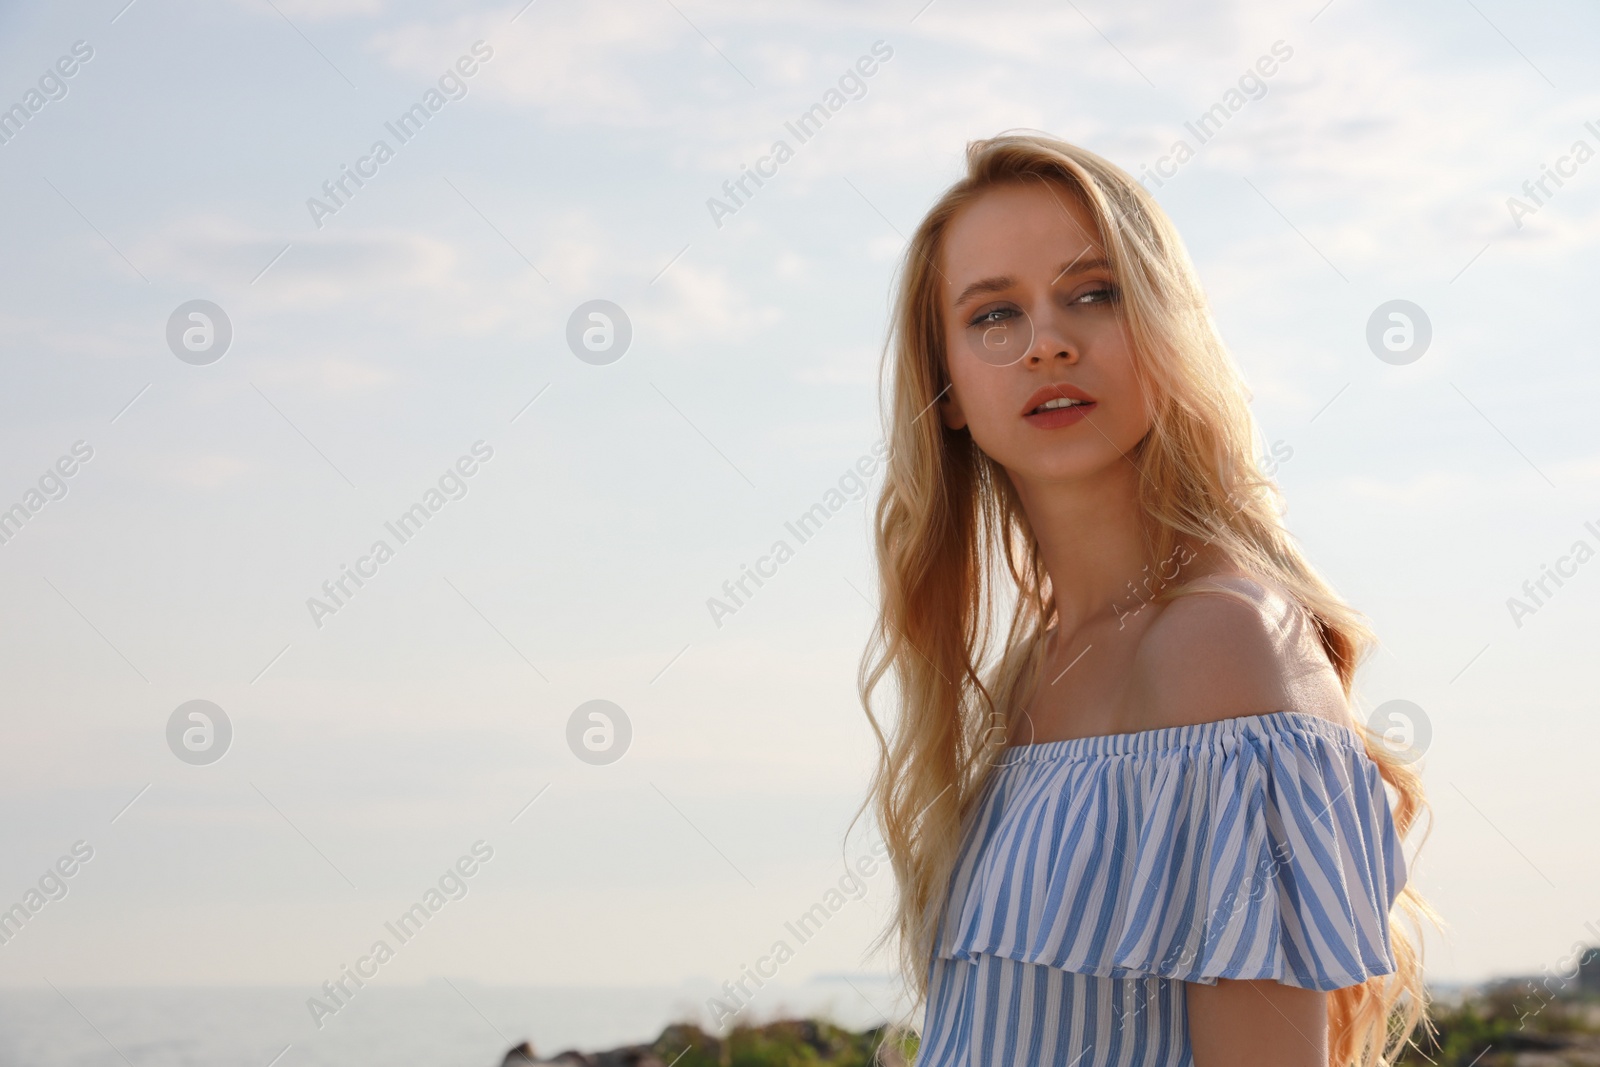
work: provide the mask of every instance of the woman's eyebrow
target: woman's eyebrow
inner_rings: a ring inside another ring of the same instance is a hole
[[[1018,284],[1014,277],[1008,275],[981,279],[970,284],[964,288],[953,302],[953,306],[959,307],[972,297],[1005,290]],[[1058,273],[1052,281],[1052,285],[1068,274],[1078,274],[1110,269],[1110,264],[1105,258],[1097,256],[1089,259],[1079,258],[1059,266]]]
[[[1067,264],[1063,264],[1052,283],[1053,284],[1067,274],[1078,274],[1101,270],[1110,270],[1111,266],[1108,260],[1101,256],[1096,256],[1085,260],[1080,257]]]
[[[1015,277],[1007,276],[998,276],[975,281],[964,288],[955,300],[953,306],[959,307],[972,297],[985,294],[1004,290],[1013,287],[1016,283]]]

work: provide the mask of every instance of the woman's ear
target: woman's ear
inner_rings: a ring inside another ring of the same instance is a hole
[[[954,430],[962,429],[967,425],[967,421],[958,399],[951,384],[946,386],[937,402],[942,420],[947,428]]]

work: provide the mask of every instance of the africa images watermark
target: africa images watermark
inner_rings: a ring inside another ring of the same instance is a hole
[[[1183,544],[1179,544],[1164,561],[1158,564],[1153,575],[1149,563],[1142,568],[1142,579],[1137,586],[1131,579],[1127,584],[1130,595],[1138,605],[1123,611],[1126,598],[1113,602],[1111,609],[1118,619],[1118,629],[1126,628],[1127,620],[1137,615],[1154,600],[1160,589],[1177,578],[1181,568],[1194,560],[1197,555]],[[1293,446],[1280,439],[1273,442],[1267,452],[1257,458],[1257,465],[1266,478],[1274,478],[1282,465],[1294,456]],[[1226,502],[1231,509],[1230,518],[1241,510],[1242,505],[1234,495]],[[1166,572],[1170,564],[1171,573]]]
[[[1257,861],[1248,888],[1235,884],[1226,889],[1214,907],[1205,916],[1189,921],[1182,944],[1175,943],[1152,964],[1156,974],[1195,980],[1193,973],[1201,964],[1202,951],[1214,950],[1234,917],[1248,907],[1261,905],[1269,895],[1285,892],[1275,876],[1279,870],[1290,866],[1294,850],[1287,841],[1279,841]],[[1117,1027],[1142,1026],[1147,1022],[1153,1009],[1149,986],[1137,982],[1131,991],[1132,997],[1112,1009]]]
[[[320,631],[325,617],[337,614],[369,580],[378,575],[380,567],[394,557],[397,545],[403,545],[415,537],[422,527],[450,501],[464,498],[469,491],[468,482],[494,454],[493,447],[480,439],[471,446],[470,453],[459,457],[418,500],[393,521],[385,521],[384,527],[397,543],[393,547],[383,537],[374,541],[366,554],[357,558],[354,565],[342,564],[339,575],[322,583],[322,592],[326,598],[308,597],[305,602],[313,622]]]
[[[1565,184],[1564,180],[1577,176],[1578,168],[1594,158],[1596,151],[1586,140],[1581,138],[1573,142],[1567,152],[1556,159],[1553,165],[1541,162],[1541,175],[1525,180],[1521,188],[1526,200],[1513,196],[1507,198],[1506,205],[1511,218],[1518,230],[1523,227],[1525,218],[1536,214]],[[1600,141],[1600,127],[1593,119],[1584,123],[1583,129]],[[1557,189],[1553,190],[1548,185],[1553,182]]]
[[[849,100],[859,100],[868,93],[867,79],[878,72],[880,63],[886,63],[894,54],[892,47],[881,39],[871,45],[870,54],[864,54],[837,79],[836,87],[830,87],[820,99],[796,119],[784,123],[785,130],[795,138],[797,145],[803,145],[815,137],[829,119],[843,109]],[[781,166],[795,157],[795,149],[785,139],[774,140],[767,154],[758,158],[753,167],[742,164],[740,177],[724,182],[721,188],[726,200],[714,196],[707,199],[706,205],[716,229],[722,227],[724,218],[736,214],[766,182],[776,176]],[[748,187],[753,181],[755,190]]]
[[[0,945],[9,944],[32,918],[48,904],[65,898],[70,890],[68,882],[94,855],[94,849],[85,841],[79,840],[37,879],[36,887],[30,887],[23,895],[20,901],[0,913]]]
[[[481,39],[472,44],[469,55],[463,55],[437,79],[437,87],[429,87],[418,101],[393,121],[383,124],[396,141],[395,148],[381,137],[372,144],[367,155],[360,156],[352,166],[341,163],[339,176],[323,183],[322,190],[326,200],[313,196],[305,203],[316,228],[322,229],[324,217],[337,214],[368,181],[377,175],[381,166],[395,157],[397,147],[409,143],[448,101],[460,100],[468,94],[467,80],[478,72],[480,63],[487,63],[493,55],[493,48]]]
[[[1294,855],[1293,847],[1287,841],[1279,841],[1264,855],[1259,857],[1247,887],[1236,883],[1225,889],[1216,904],[1204,918],[1204,925],[1195,920],[1188,928],[1190,933],[1198,931],[1203,938],[1186,937],[1183,944],[1174,944],[1160,959],[1157,965],[1162,973],[1191,969],[1198,963],[1202,948],[1215,943],[1233,918],[1250,905],[1262,903],[1269,894],[1282,892],[1276,876],[1280,869],[1289,868]]]
[[[870,848],[871,853],[858,856],[834,885],[826,889],[819,900],[793,920],[784,922],[784,929],[796,942],[792,945],[786,937],[777,938],[767,953],[757,958],[753,967],[741,964],[740,977],[723,982],[722,997],[709,997],[705,1004],[715,1027],[721,1027],[748,1007],[757,991],[777,975],[781,967],[795,957],[798,947],[810,941],[830,919],[851,902],[864,899],[868,890],[866,879],[873,878],[889,861],[888,845],[880,840]]]
[[[72,78],[95,54],[92,46],[83,39],[73,43],[69,54],[59,57],[37,80],[37,87],[26,90],[20,102],[0,112],[0,144],[8,144],[20,133],[24,126],[50,102],[64,99],[69,91],[68,79]]]
[[[72,445],[69,454],[63,455],[38,478],[36,486],[25,490],[18,502],[0,512],[0,544],[8,544],[34,516],[38,514],[48,503],[64,498],[69,492],[69,481],[94,454],[93,447],[80,439]]]
[[[1180,168],[1196,156],[1200,148],[1214,138],[1228,121],[1251,101],[1258,101],[1268,94],[1267,82],[1294,54],[1293,48],[1282,39],[1272,43],[1268,54],[1263,54],[1237,78],[1237,88],[1228,88],[1218,101],[1192,121],[1185,121],[1184,126],[1194,138],[1194,144],[1182,137],[1152,164],[1141,164],[1139,181],[1143,186],[1147,179],[1160,187],[1178,174]]]
[[[1599,951],[1589,944],[1574,940],[1568,953],[1557,962],[1554,969],[1548,964],[1542,965],[1542,980],[1530,982],[1530,989],[1539,1002],[1531,1011],[1518,1009],[1518,1030],[1525,1029],[1528,1018],[1536,1016],[1569,985],[1578,979],[1583,961],[1592,953]],[[1583,923],[1584,931],[1600,940],[1600,926],[1591,920]]]
[[[1527,600],[1514,596],[1507,598],[1506,605],[1516,628],[1521,629],[1526,617],[1537,613],[1569,579],[1577,576],[1578,568],[1596,556],[1597,550],[1587,539],[1579,538],[1572,545],[1567,553],[1557,558],[1553,566],[1542,562],[1539,576],[1525,581],[1520,589]],[[1584,528],[1600,545],[1600,527],[1593,521],[1585,521]]]
[[[335,1015],[348,1005],[365,983],[378,975],[380,967],[394,958],[399,948],[415,938],[422,928],[450,902],[463,899],[469,892],[469,881],[494,855],[493,847],[481,839],[471,845],[469,854],[462,855],[440,875],[435,885],[431,885],[421,894],[421,898],[394,920],[383,924],[386,931],[396,941],[392,947],[387,938],[377,938],[366,954],[357,958],[353,967],[342,964],[337,976],[323,983],[321,990],[323,997],[312,996],[307,999],[306,1005],[318,1029],[322,1028],[326,1018]]]
[[[888,444],[881,439],[853,463],[817,501],[793,521],[783,525],[799,546],[814,538],[825,523],[851,502],[863,499],[868,491],[870,479],[888,454]],[[737,576],[724,582],[721,589],[724,598],[716,596],[707,598],[706,605],[716,628],[721,628],[725,617],[737,614],[754,595],[749,583],[759,589],[778,573],[778,568],[796,556],[795,547],[781,537],[774,542],[767,553],[757,558],[753,567],[743,563]]]

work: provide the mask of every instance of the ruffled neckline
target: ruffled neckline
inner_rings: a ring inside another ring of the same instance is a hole
[[[1167,751],[1201,746],[1248,732],[1307,731],[1365,749],[1360,736],[1350,728],[1311,713],[1293,710],[1276,710],[1185,725],[1009,746],[1001,751],[994,762],[996,767],[1035,762]]]
[[[1395,971],[1387,916],[1406,879],[1406,865],[1381,774],[1355,728],[1300,711],[1279,710],[1180,726],[1021,745],[995,754],[1012,762],[997,769],[970,814],[935,944],[939,958],[973,960],[988,956],[1106,978],[1159,978],[1208,983],[1221,979],[1267,979],[1329,991]]]

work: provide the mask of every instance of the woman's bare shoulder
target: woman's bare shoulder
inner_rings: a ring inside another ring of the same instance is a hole
[[[1141,637],[1134,658],[1129,690],[1130,713],[1145,728],[1186,725],[1272,711],[1301,711],[1349,726],[1350,716],[1342,685],[1318,642],[1309,616],[1281,585],[1235,570],[1222,569],[1192,580],[1187,591],[1166,601]]]

